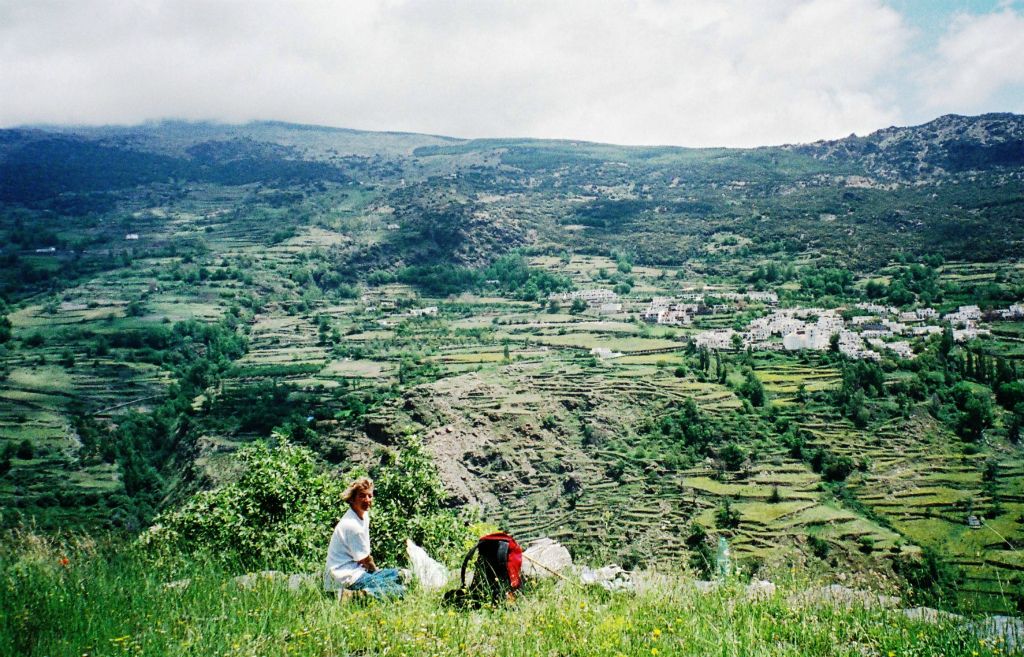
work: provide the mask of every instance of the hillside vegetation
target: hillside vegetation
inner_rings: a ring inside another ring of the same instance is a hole
[[[928,603],[967,611],[1018,613],[1024,606],[1024,462],[1019,439],[1024,410],[1024,325],[1024,246],[1024,117],[957,117],[830,142],[751,149],[639,148],[565,141],[471,140],[266,123],[233,126],[171,122],[129,127],[0,130],[0,520],[4,527],[119,534],[129,543],[155,521],[192,514],[194,532],[232,505],[231,490],[245,480],[237,450],[269,439],[307,450],[317,476],[332,482],[410,448],[438,469],[427,515],[442,524],[460,515],[447,534],[433,521],[403,529],[452,552],[467,521],[499,525],[525,540],[547,535],[566,543],[582,561],[701,576],[717,538],[727,537],[747,571],[776,580],[795,569],[816,577],[854,576],[879,589],[893,582]],[[338,515],[329,490],[308,516],[278,519],[298,532],[296,542],[269,547],[246,569],[313,552]],[[239,515],[230,526],[243,531],[253,518]]]

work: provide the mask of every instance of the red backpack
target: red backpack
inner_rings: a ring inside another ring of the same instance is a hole
[[[489,598],[493,601],[512,597],[522,586],[521,573],[523,550],[510,535],[503,533],[493,533],[481,537],[476,544],[467,554],[463,562],[461,573],[462,590],[466,591],[469,596],[475,598]],[[474,552],[478,555],[474,577],[470,587],[466,588],[466,571]]]

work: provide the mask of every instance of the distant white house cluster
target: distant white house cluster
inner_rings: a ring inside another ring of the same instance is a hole
[[[550,299],[561,302],[572,302],[578,300],[584,301],[590,308],[595,309],[602,315],[612,315],[622,312],[622,305],[619,301],[619,296],[612,290],[598,288],[551,295]]]
[[[692,323],[692,316],[698,312],[699,304],[695,303],[679,303],[672,299],[663,297],[655,297],[647,309],[643,311],[642,316],[643,320],[649,323],[672,325],[687,325]]]
[[[956,311],[941,316],[933,307],[901,312],[898,308],[860,302],[854,308],[864,314],[853,315],[848,322],[839,311],[816,308],[795,308],[774,310],[770,315],[752,320],[742,332],[731,329],[719,329],[700,332],[694,339],[697,345],[717,350],[741,346],[756,349],[793,351],[830,349],[834,340],[839,351],[851,358],[878,360],[887,350],[906,360],[915,356],[910,340],[901,338],[921,337],[942,332],[945,324],[951,327],[955,342],[964,342],[991,333],[978,325],[984,319],[1004,319],[1011,320],[1024,318],[1024,306],[1015,303],[1007,309],[984,314],[977,305],[960,306]]]

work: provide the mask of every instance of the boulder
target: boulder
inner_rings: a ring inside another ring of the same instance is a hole
[[[916,607],[912,608],[907,608],[902,610],[905,616],[912,620],[932,624],[938,624],[944,622],[964,620],[962,616],[948,612],[928,607]]]
[[[242,589],[252,589],[257,587],[258,585],[270,582],[283,582],[287,580],[287,575],[279,571],[273,570],[267,570],[256,573],[251,573],[233,578],[233,582]]]
[[[813,588],[790,596],[789,603],[794,606],[798,606],[814,604],[844,607],[871,607],[894,608],[900,605],[900,599],[893,596],[887,596],[851,588],[838,584]]]
[[[163,584],[163,589],[167,590],[171,590],[184,591],[190,586],[191,582],[191,578],[187,578],[183,579],[177,580]]]
[[[629,572],[616,565],[609,565],[595,570],[583,566],[579,576],[582,583],[588,585],[597,585],[609,591],[635,591],[635,585]]]
[[[764,580],[753,580],[746,587],[745,595],[748,600],[764,600],[770,598],[776,594],[776,585],[770,581]]]
[[[699,593],[706,594],[711,593],[719,587],[719,582],[708,580],[696,580],[692,583]]]
[[[558,575],[573,565],[572,558],[567,548],[552,539],[544,537],[535,540],[529,543],[523,553],[522,574],[529,578],[546,578]]]

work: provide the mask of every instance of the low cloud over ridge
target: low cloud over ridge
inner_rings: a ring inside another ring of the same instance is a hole
[[[1021,13],[1008,6],[988,14],[958,16],[931,52],[920,52],[917,28],[903,13],[879,0],[792,0],[768,3],[741,0],[508,2],[395,0],[369,3],[99,2],[38,3],[0,2],[0,126],[34,123],[131,123],[162,117],[232,121],[272,119],[378,130],[402,130],[468,137],[511,136],[571,138],[620,143],[747,146],[814,140],[927,119],[944,112],[1022,111],[1020,62],[1024,48]],[[991,106],[1008,98],[1018,106]],[[995,30],[1006,38],[984,38]]]

